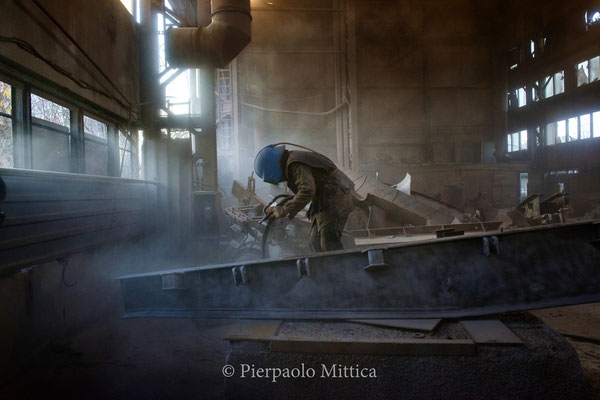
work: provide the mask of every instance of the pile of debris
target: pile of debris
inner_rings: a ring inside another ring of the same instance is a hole
[[[397,185],[391,185],[381,182],[377,178],[359,174],[344,169],[345,174],[355,182],[355,210],[349,217],[342,240],[345,248],[368,246],[375,244],[431,239],[480,232],[497,231],[502,223],[498,221],[483,221],[478,214],[468,213],[451,205],[410,190],[410,175]],[[292,220],[286,219],[278,220],[271,224],[268,230],[260,223],[264,216],[264,208],[269,202],[257,195],[255,178],[251,175],[246,186],[237,181],[233,182],[232,195],[238,199],[239,205],[225,209],[225,213],[231,218],[229,247],[231,247],[230,260],[282,257],[306,254],[310,251],[307,245],[310,228],[310,223],[303,212]]]
[[[567,193],[560,191],[544,198],[541,194],[533,194],[529,196],[524,200],[515,208],[506,214],[512,219],[512,225],[516,227],[524,227],[535,226],[553,223],[564,223],[569,209],[567,206],[569,202]]]

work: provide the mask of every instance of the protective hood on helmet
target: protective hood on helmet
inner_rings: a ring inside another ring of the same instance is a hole
[[[259,151],[255,159],[254,166],[255,173],[265,182],[273,184],[277,184],[284,181],[283,172],[280,165],[281,158],[286,147],[282,145],[277,146],[273,145],[268,145]]]

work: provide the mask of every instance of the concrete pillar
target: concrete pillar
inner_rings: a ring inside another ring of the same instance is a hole
[[[195,159],[202,159],[203,165],[202,190],[218,191],[218,183],[217,154],[216,125],[216,109],[215,86],[215,70],[212,68],[203,68],[199,70],[199,78],[201,105],[201,114],[205,118],[206,122],[201,133],[196,135],[195,146]]]

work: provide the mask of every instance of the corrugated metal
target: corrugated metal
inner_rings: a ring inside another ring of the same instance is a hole
[[[16,169],[0,169],[0,177],[7,191],[4,199],[0,199],[0,209],[5,218],[0,228],[0,273],[6,273],[33,264],[49,260],[115,240],[126,240],[150,231],[154,227],[157,204],[157,182],[108,177]]]

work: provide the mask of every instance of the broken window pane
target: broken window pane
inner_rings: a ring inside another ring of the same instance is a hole
[[[600,112],[596,112],[594,113],[593,114],[592,122],[593,128],[593,137],[600,137]]]
[[[584,62],[578,64],[577,67],[577,85],[578,87],[586,84],[589,82],[589,78],[588,61],[584,61]]]
[[[11,114],[12,110],[12,102],[11,89],[11,85],[0,81],[0,113]]]
[[[565,143],[566,141],[566,122],[567,121],[563,120],[557,122],[557,143]]]
[[[70,110],[67,108],[34,94],[31,94],[31,113],[32,117],[53,123],[70,129]]]
[[[11,168],[14,166],[13,161],[13,148],[12,125],[12,120],[9,118],[0,115],[0,168]]]
[[[546,145],[552,145],[556,143],[556,123],[551,123],[547,125],[546,126],[546,132],[545,130],[546,136]]]
[[[557,72],[559,73],[554,74],[554,95],[557,95],[565,92],[564,84],[564,71]]]
[[[590,115],[588,114],[584,114],[579,117],[580,127],[580,137],[581,139],[585,139],[590,138]]]
[[[519,149],[522,150],[527,149],[527,143],[528,139],[527,130],[524,130],[520,132],[520,138]]]
[[[592,82],[596,81],[600,79],[600,56],[591,59],[589,64],[590,78],[590,82]]]
[[[96,137],[100,138],[107,141],[108,126],[101,122],[91,118],[87,116],[84,116],[84,133],[87,135],[92,135]]]
[[[577,118],[570,118],[568,121],[568,136],[567,140],[569,141],[573,141],[578,139],[578,123]]]
[[[524,87],[518,89],[517,92],[518,107],[522,107],[526,105],[526,92]]]
[[[544,98],[548,98],[553,96],[554,94],[554,80],[553,76],[549,76],[544,79],[544,88],[543,92],[544,94]]]

